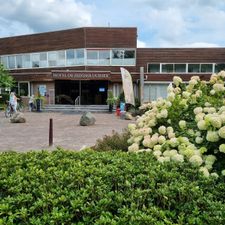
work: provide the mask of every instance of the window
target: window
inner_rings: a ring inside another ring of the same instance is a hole
[[[153,73],[159,73],[160,71],[160,64],[148,64],[148,72]]]
[[[98,65],[98,51],[94,50],[87,50],[87,64],[90,65]]]
[[[61,51],[57,51],[57,66],[65,66],[65,51],[63,50],[59,50]]]
[[[29,94],[29,82],[19,82],[18,85],[18,92],[20,96],[29,96],[30,92]]]
[[[113,49],[112,52],[112,65],[135,65],[135,50],[131,50],[117,49]]]
[[[188,64],[188,72],[191,73],[199,73],[200,71],[200,64]]]
[[[6,56],[2,56],[1,58],[1,62],[5,68],[8,68],[8,57]]]
[[[70,50],[66,50],[66,64],[69,65],[74,65],[75,63],[75,53],[74,49],[68,49]]]
[[[215,64],[215,73],[217,73],[221,71],[221,70],[225,70],[225,64],[221,63],[222,64]]]
[[[76,55],[76,59],[75,64],[78,65],[84,65],[84,49],[76,49],[75,51]]]
[[[99,53],[99,65],[109,65],[110,63],[110,51],[108,50],[100,50]]]
[[[27,54],[23,55],[23,68],[30,68],[31,66],[30,54]]]
[[[174,71],[173,68],[173,64],[162,64],[162,72],[165,73],[172,73]]]
[[[16,67],[15,64],[15,56],[8,56],[8,61],[9,69],[14,69]]]
[[[204,73],[208,73],[206,72],[212,73],[213,69],[213,64],[201,64],[201,72]]]
[[[16,68],[22,68],[22,63],[23,59],[22,61],[22,55],[16,55]]]
[[[186,64],[174,64],[174,72],[179,73],[185,73],[186,71]]]
[[[40,53],[35,53],[31,54],[31,56],[32,68],[35,68],[40,67]]]
[[[48,52],[48,63],[49,67],[56,66],[57,64],[57,52],[55,51],[51,51],[53,52]]]
[[[149,102],[155,100],[160,97],[165,98],[167,97],[167,88],[169,84],[164,84],[154,83],[148,84],[150,83],[146,83],[144,86],[144,102]]]
[[[41,53],[40,54],[40,67],[47,67],[47,52],[43,52]]]

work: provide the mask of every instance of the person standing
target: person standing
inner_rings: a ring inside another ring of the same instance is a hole
[[[29,111],[32,112],[34,107],[34,102],[35,98],[34,100],[34,95],[31,95],[29,99]]]

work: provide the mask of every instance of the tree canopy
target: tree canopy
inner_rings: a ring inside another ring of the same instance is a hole
[[[0,88],[9,88],[13,86],[15,82],[14,78],[11,76],[7,70],[6,71],[4,67],[1,63],[0,66]]]

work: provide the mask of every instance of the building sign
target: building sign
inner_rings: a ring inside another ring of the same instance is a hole
[[[55,79],[59,79],[76,80],[110,80],[110,72],[108,71],[105,72],[101,71],[52,71],[52,78]]]

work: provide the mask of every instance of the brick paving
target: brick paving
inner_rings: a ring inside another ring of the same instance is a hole
[[[4,117],[4,112],[0,110],[0,151],[23,151],[47,149],[52,150],[59,146],[65,149],[78,150],[85,146],[93,146],[96,142],[96,140],[112,133],[112,129],[120,133],[132,121],[123,120],[115,116],[115,114],[109,114],[93,113],[96,119],[95,125],[89,126],[80,126],[79,121],[82,114],[47,112],[25,112],[26,123],[20,123],[16,124],[10,123],[9,119]],[[49,135],[49,118],[53,118],[53,147],[48,147],[49,140],[48,133]]]

